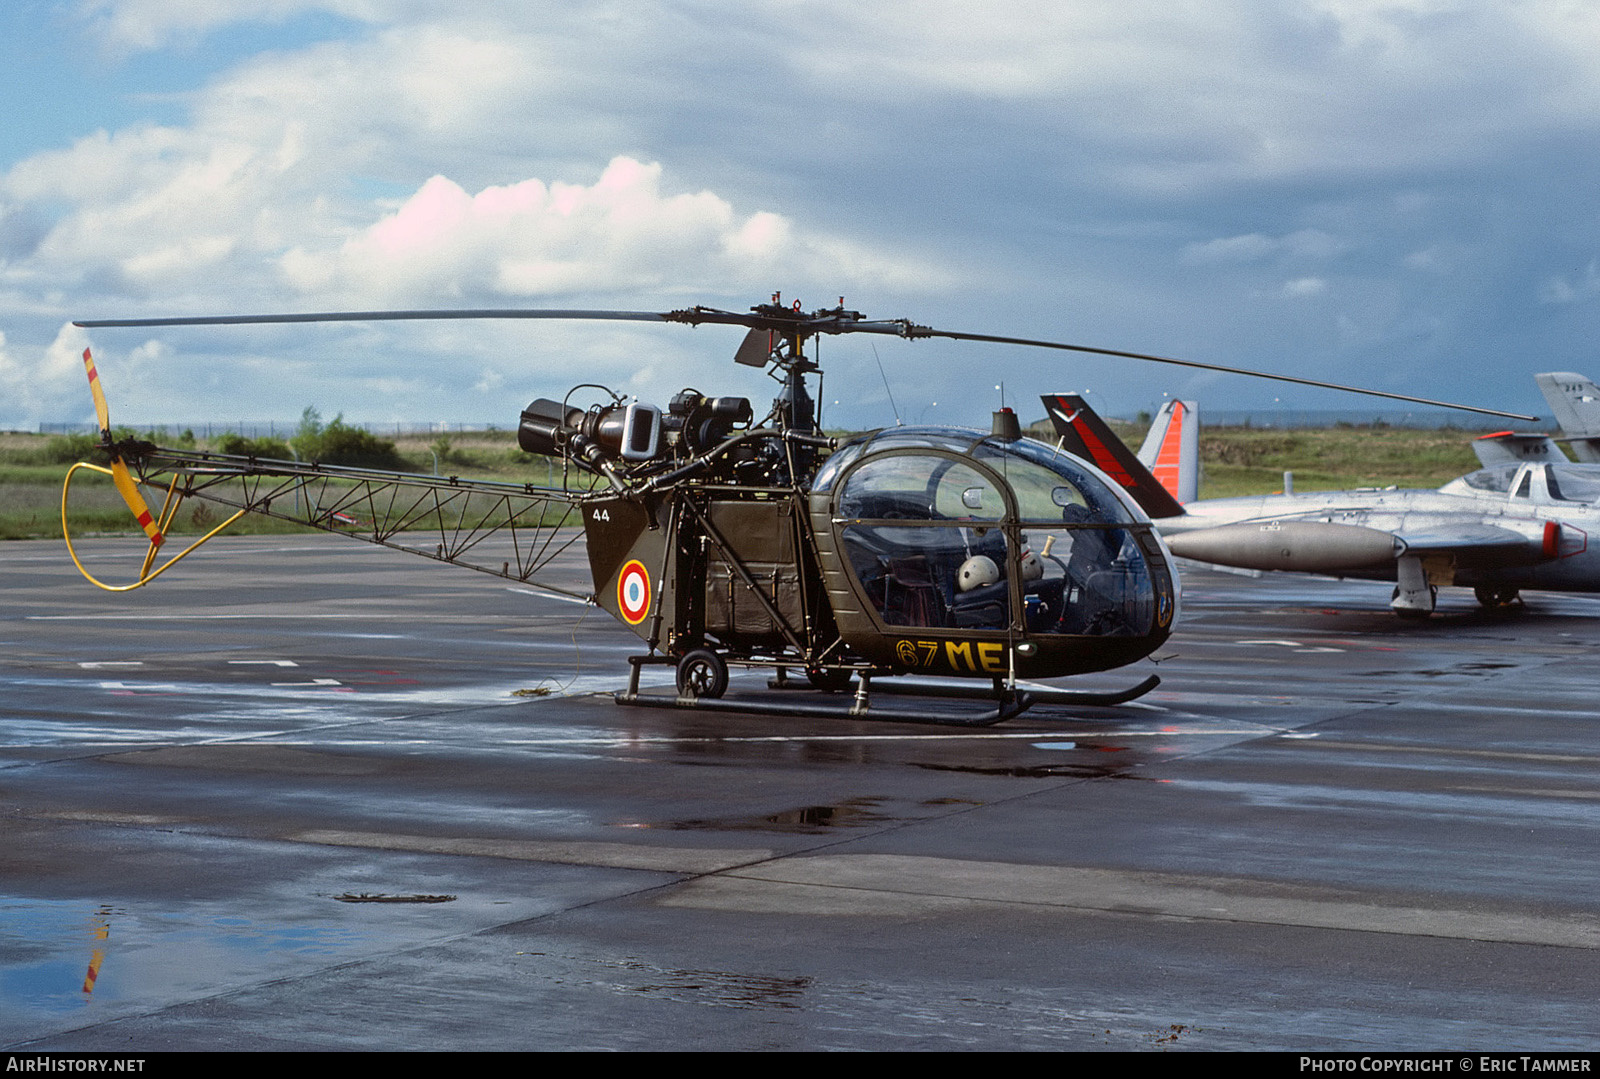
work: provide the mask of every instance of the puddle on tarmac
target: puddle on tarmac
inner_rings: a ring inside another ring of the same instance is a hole
[[[1385,677],[1407,675],[1413,675],[1430,678],[1444,677],[1454,675],[1476,675],[1482,672],[1514,668],[1518,664],[1506,662],[1475,662],[1458,664],[1448,669],[1421,669],[1408,671],[1398,670],[1381,670],[1352,672],[1361,677]]]
[[[1126,767],[1069,763],[1054,763],[1028,766],[1014,765],[998,765],[994,766],[917,763],[913,766],[927,770],[1025,778],[1098,778],[1143,779],[1147,778],[1129,774]]]
[[[227,912],[224,904],[190,906],[182,911],[142,911],[136,903],[100,903],[90,899],[59,900],[0,896],[0,1040],[37,1031],[45,1016],[70,1014],[99,1006],[160,1001],[237,980],[346,960],[405,939],[436,934],[439,907],[387,907],[381,917],[371,907],[351,907],[319,899],[328,916],[272,923]]]
[[[663,977],[627,987],[632,992],[668,999],[740,1008],[775,1009],[793,1009],[801,1006],[801,999],[810,983],[810,978],[780,978],[711,971],[662,971]]]
[[[575,985],[604,988],[619,994],[638,995],[705,1006],[768,1010],[799,1009],[813,979],[804,976],[788,977],[726,971],[669,968],[628,957],[611,959],[539,953],[517,953],[538,966],[553,985]]]
[[[896,819],[875,811],[882,799],[872,798],[857,798],[835,805],[820,805],[800,807],[765,816],[749,818],[697,819],[669,822],[648,826],[670,830],[748,830],[809,833],[836,827],[865,827]]]

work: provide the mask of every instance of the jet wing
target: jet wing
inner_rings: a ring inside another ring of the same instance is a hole
[[[1475,561],[1494,563],[1524,563],[1553,558],[1559,554],[1561,526],[1556,521],[1527,521],[1525,531],[1479,522],[1439,523],[1432,527],[1399,530],[1394,533],[1409,554],[1449,553]]]
[[[1402,533],[1397,535],[1411,552],[1440,551],[1478,548],[1487,549],[1501,548],[1514,549],[1526,546],[1528,542],[1527,538],[1514,532],[1489,525],[1480,524],[1451,531],[1440,530]]]

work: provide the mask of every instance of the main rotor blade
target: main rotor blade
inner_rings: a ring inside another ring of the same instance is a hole
[[[1510,419],[1537,421],[1536,416],[1245,368],[1063,342],[935,329],[906,320],[866,321],[859,313],[836,309],[807,313],[773,304],[755,308],[747,313],[725,311],[701,306],[667,312],[615,311],[583,309],[484,309],[327,312],[290,314],[202,316],[74,321],[81,328],[108,328],[308,323],[352,321],[398,321],[488,319],[629,321],[724,324],[774,330],[802,337],[818,334],[869,333],[914,339],[936,337],[962,341],[1009,344],[1160,363],[1290,383]]]
[[[475,310],[425,310],[326,312],[277,314],[169,317],[132,319],[75,321],[72,325],[84,328],[111,328],[306,323],[334,322],[489,319],[549,319],[627,321],[670,321],[668,313],[594,310],[522,309],[479,309]]]
[[[1446,408],[1511,419],[1537,421],[1540,417],[1511,412],[1294,376],[1243,368],[1112,349],[1033,339],[939,330],[907,323],[905,336],[909,338],[938,337],[956,340],[1019,345],[1146,361],[1240,375],[1384,398],[1416,404]]]

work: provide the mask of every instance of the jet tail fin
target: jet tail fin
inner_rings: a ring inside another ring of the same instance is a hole
[[[1042,396],[1049,418],[1066,450],[1089,461],[1125,489],[1128,493],[1151,518],[1180,517],[1185,511],[1173,495],[1103,422],[1082,397],[1066,394],[1048,394]]]
[[[1560,450],[1553,439],[1546,435],[1504,431],[1478,436],[1472,441],[1472,449],[1484,468],[1526,461],[1565,461],[1566,457]]]
[[[1589,377],[1569,372],[1553,372],[1534,375],[1535,379],[1548,404],[1561,431],[1562,441],[1569,441],[1578,460],[1587,463],[1600,463],[1600,389]]]
[[[1197,499],[1199,475],[1198,448],[1199,415],[1197,406],[1192,402],[1170,399],[1161,406],[1137,457],[1152,472],[1156,479],[1180,503],[1186,504]]]

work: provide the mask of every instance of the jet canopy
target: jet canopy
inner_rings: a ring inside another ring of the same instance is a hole
[[[1504,495],[1509,499],[1541,502],[1569,502],[1593,505],[1600,503],[1600,467],[1585,464],[1528,462],[1524,463],[1509,463],[1475,471],[1448,483],[1441,490],[1446,493],[1477,495]]]

